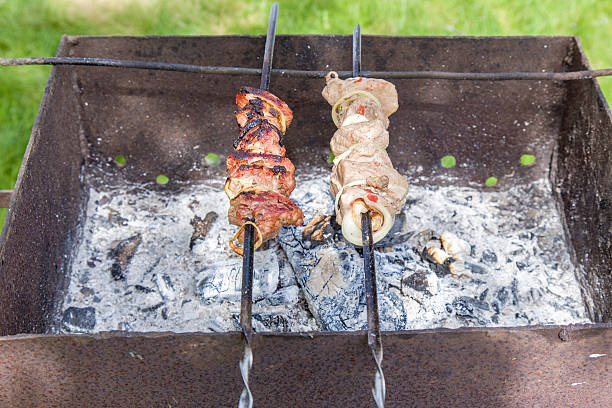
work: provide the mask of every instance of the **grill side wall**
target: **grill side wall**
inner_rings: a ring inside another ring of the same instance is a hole
[[[79,135],[79,120],[73,88],[73,73],[69,68],[55,67],[52,71],[42,100],[16,184],[9,211],[0,240],[0,335],[23,333],[46,333],[52,324],[54,310],[68,274],[69,254],[75,240],[82,211],[83,193],[80,177],[83,160]],[[61,56],[68,46],[64,38],[57,54]]]
[[[596,322],[612,322],[612,115],[599,86],[595,80],[579,80],[567,82],[567,101],[560,135],[555,182],[563,209],[567,237],[572,245],[574,262],[578,267],[578,276],[585,301],[591,319]],[[572,58],[568,60],[568,70],[588,70],[590,66],[578,39],[574,41]]]

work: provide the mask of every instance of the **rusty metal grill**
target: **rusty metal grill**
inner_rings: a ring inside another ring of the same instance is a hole
[[[374,406],[370,390],[375,365],[368,347],[382,358],[382,342],[385,344],[386,406],[612,406],[610,361],[612,355],[612,115],[593,76],[609,74],[608,70],[592,72],[576,37],[414,38],[361,36],[277,36],[274,65],[283,69],[271,69],[271,48],[265,53],[264,37],[63,37],[56,60],[37,61],[75,64],[77,58],[88,58],[92,65],[102,60],[135,61],[132,68],[153,68],[142,64],[160,64],[157,71],[118,70],[107,67],[57,66],[53,68],[14,193],[0,192],[0,207],[12,204],[0,239],[0,406],[235,406],[243,380],[236,364],[242,357],[245,337],[253,351],[253,366],[249,384],[256,406]],[[252,288],[252,258],[245,256],[241,322],[244,333],[105,333],[95,335],[49,335],[60,294],[66,284],[71,249],[78,240],[89,186],[118,179],[150,189],[179,190],[183,185],[224,176],[219,168],[193,169],[198,154],[193,145],[229,153],[233,92],[269,68],[274,91],[296,109],[293,134],[286,141],[288,155],[302,172],[325,169],[329,135],[333,134],[328,112],[320,100],[321,74],[332,67],[343,75],[359,75],[361,58],[373,70],[360,73],[375,77],[394,78],[400,95],[400,111],[391,123],[394,148],[389,152],[395,165],[413,184],[439,187],[449,180],[440,176],[437,146],[453,146],[454,153],[469,164],[469,173],[452,170],[455,184],[482,187],[482,180],[492,171],[505,175],[524,145],[535,146],[544,158],[529,169],[520,169],[503,180],[509,186],[549,176],[563,217],[566,234],[592,324],[584,326],[440,329],[381,333],[377,323],[376,272],[372,245],[363,247],[367,287],[368,333],[252,334],[249,289]],[[513,117],[530,117],[537,129],[534,136],[511,133]],[[486,132],[457,136],[462,122],[475,113]],[[121,153],[131,158],[124,168],[108,166],[109,159]],[[152,176],[162,171],[171,178],[165,187],[151,182]],[[168,128],[206,129],[203,132],[177,133]],[[408,173],[413,166],[423,166],[423,178]],[[261,69],[262,55],[270,55],[270,64]],[[507,82],[483,82],[483,79],[511,79]],[[543,113],[538,116],[532,110],[538,105]],[[544,82],[544,79],[568,80],[567,82]],[[509,74],[532,73],[521,78]]]

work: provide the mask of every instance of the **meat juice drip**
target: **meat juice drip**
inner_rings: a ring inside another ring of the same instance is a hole
[[[379,243],[376,253],[381,324],[384,330],[395,330],[471,326],[514,326],[583,323],[588,321],[562,232],[562,227],[548,181],[544,179],[500,191],[484,192],[472,188],[411,186],[404,207],[388,237]],[[222,191],[222,179],[170,193],[148,190],[140,186],[117,185],[90,191],[81,239],[72,257],[70,281],[57,316],[57,332],[143,331],[206,332],[239,331],[241,258],[228,249],[227,242],[236,230],[224,220],[229,204]],[[366,324],[360,256],[330,224],[320,230],[323,243],[317,245],[302,236],[303,228],[283,228],[278,238],[256,251],[253,323],[256,331],[287,332],[364,329]],[[303,210],[307,222],[317,214],[333,215],[333,200],[328,192],[327,171],[299,176],[292,197]],[[465,276],[453,276],[447,268],[424,259],[422,248],[433,235],[450,232],[470,246],[464,260]],[[119,269],[124,277],[115,280],[111,271]]]

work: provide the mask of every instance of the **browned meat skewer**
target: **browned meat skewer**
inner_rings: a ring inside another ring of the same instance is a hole
[[[244,241],[243,226],[247,223],[255,224],[256,231],[256,248],[266,241],[275,237],[284,225],[303,225],[303,212],[288,197],[295,187],[294,166],[285,155],[285,149],[282,145],[282,139],[287,128],[292,120],[292,111],[284,102],[269,92],[257,88],[242,87],[235,98],[239,109],[235,114],[240,128],[240,134],[234,145],[236,150],[227,158],[226,165],[229,176],[225,184],[225,191],[230,199],[230,208],[228,212],[229,223],[242,227],[230,243],[230,247],[237,253],[242,255],[242,246],[235,244],[236,239],[242,245]]]

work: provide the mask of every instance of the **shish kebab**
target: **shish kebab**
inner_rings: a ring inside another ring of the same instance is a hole
[[[239,365],[244,385],[238,404],[239,408],[252,408],[253,398],[249,385],[249,376],[253,360],[251,345],[252,329],[252,304],[254,252],[262,243],[276,236],[283,225],[303,225],[303,214],[296,204],[288,198],[295,186],[294,167],[290,160],[285,157],[286,150],[282,144],[282,138],[293,117],[291,109],[281,100],[268,91],[271,71],[279,4],[275,3],[271,7],[266,38],[260,88],[241,87],[235,99],[239,110],[235,112],[240,131],[240,135],[234,143],[235,151],[227,158],[226,165],[229,176],[225,184],[224,189],[230,200],[228,215],[229,223],[241,226],[229,244],[231,248],[243,257],[240,322],[245,342],[244,353]],[[257,231],[257,239],[253,238]],[[238,239],[240,246],[235,243]]]
[[[343,234],[348,241],[363,248],[364,274],[368,328],[368,343],[376,364],[372,393],[378,408],[385,408],[386,386],[382,367],[383,351],[380,330],[373,245],[385,237],[394,223],[394,216],[401,211],[406,199],[408,183],[393,167],[385,149],[389,145],[388,117],[398,109],[398,97],[394,84],[378,79],[368,79],[361,77],[361,31],[358,23],[354,29],[352,53],[353,77],[342,81],[334,71],[326,75],[326,86],[321,94],[332,106],[332,118],[338,128],[333,137],[330,144],[334,159],[330,187],[330,192],[335,199],[336,221],[341,225]]]

